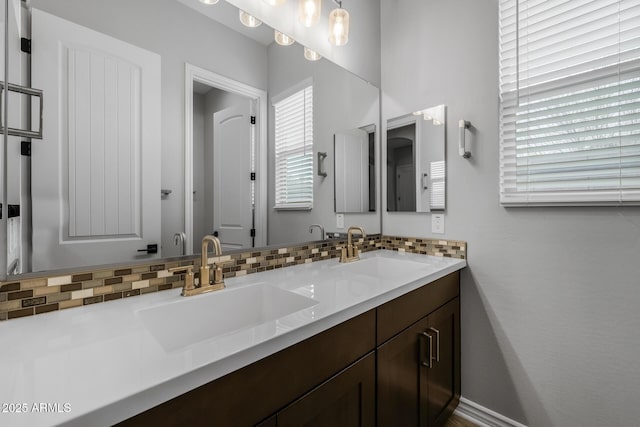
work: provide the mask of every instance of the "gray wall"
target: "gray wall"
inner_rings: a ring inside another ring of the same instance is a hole
[[[267,88],[267,63],[265,46],[235,32],[174,0],[109,0],[32,0],[32,6],[43,10],[154,52],[162,56],[162,141],[157,142],[162,150],[162,188],[173,190],[171,195],[162,201],[163,257],[178,254],[178,248],[173,245],[173,233],[184,230],[184,98],[185,63],[189,63],[263,90]]]
[[[383,0],[382,5],[382,64],[383,120],[427,106],[443,103],[448,106],[448,194],[445,237],[468,241],[468,267],[462,275],[462,396],[530,426],[574,426],[637,425],[640,418],[640,370],[636,364],[640,349],[640,284],[638,262],[640,251],[640,210],[636,208],[502,208],[499,203],[498,55],[498,0]],[[384,216],[383,233],[430,237],[430,214],[393,214]],[[472,158],[466,161],[457,155],[457,119],[470,120],[474,128],[471,146]]]
[[[327,152],[329,156],[325,159],[324,166],[328,176],[324,178],[317,175],[317,159],[314,154],[314,196],[313,209],[309,211],[278,211],[272,208],[275,204],[275,193],[273,179],[275,158],[274,151],[274,111],[269,98],[269,144],[268,173],[269,177],[268,204],[269,213],[268,222],[268,244],[275,244],[306,241],[319,238],[316,230],[312,237],[307,230],[310,224],[317,223],[322,224],[326,231],[336,231],[336,222],[334,210],[334,162],[333,135],[337,131],[357,128],[371,124],[376,124],[376,142],[379,138],[379,90],[343,69],[326,60],[311,62],[304,59],[301,46],[297,45],[283,47],[274,43],[268,47],[269,79],[269,96],[276,96],[310,77],[313,79],[314,93],[314,153]],[[377,213],[345,214],[345,229],[339,230],[344,232],[349,225],[362,225],[367,233],[380,233],[380,204],[377,200]]]

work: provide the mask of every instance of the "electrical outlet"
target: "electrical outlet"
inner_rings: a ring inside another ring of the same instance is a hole
[[[344,229],[344,214],[337,214],[336,217],[336,228],[339,229]]]
[[[445,232],[445,221],[444,214],[432,214],[432,233],[437,234],[444,234]]]

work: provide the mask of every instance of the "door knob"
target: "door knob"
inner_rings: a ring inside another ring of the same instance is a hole
[[[213,234],[214,237],[219,237],[219,233],[218,231],[214,231]]]
[[[145,252],[148,254],[157,254],[158,252],[158,244],[148,244],[146,248],[147,249],[141,249],[137,251],[139,252]]]

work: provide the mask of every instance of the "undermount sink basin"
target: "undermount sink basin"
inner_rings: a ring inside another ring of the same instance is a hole
[[[348,263],[340,263],[333,267],[340,270],[347,274],[381,277],[398,277],[399,275],[410,274],[420,271],[424,272],[429,266],[425,264],[408,260],[379,257],[372,257]]]
[[[260,284],[236,289],[227,289],[197,296],[185,297],[170,303],[138,311],[138,315],[151,333],[167,351],[178,349],[210,339],[267,323],[317,304],[314,300],[294,293],[264,285]]]

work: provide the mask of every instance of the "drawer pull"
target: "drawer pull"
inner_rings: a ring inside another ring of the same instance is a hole
[[[433,327],[431,327],[427,330],[434,332],[436,335],[436,362],[440,362],[440,331]]]
[[[431,335],[426,332],[422,332],[418,334],[420,339],[426,338],[428,343],[428,357],[426,362],[422,357],[422,353],[421,350],[419,352],[420,365],[430,368],[432,367],[433,351],[432,353],[433,345],[433,339]],[[423,347],[419,346],[420,349]]]

